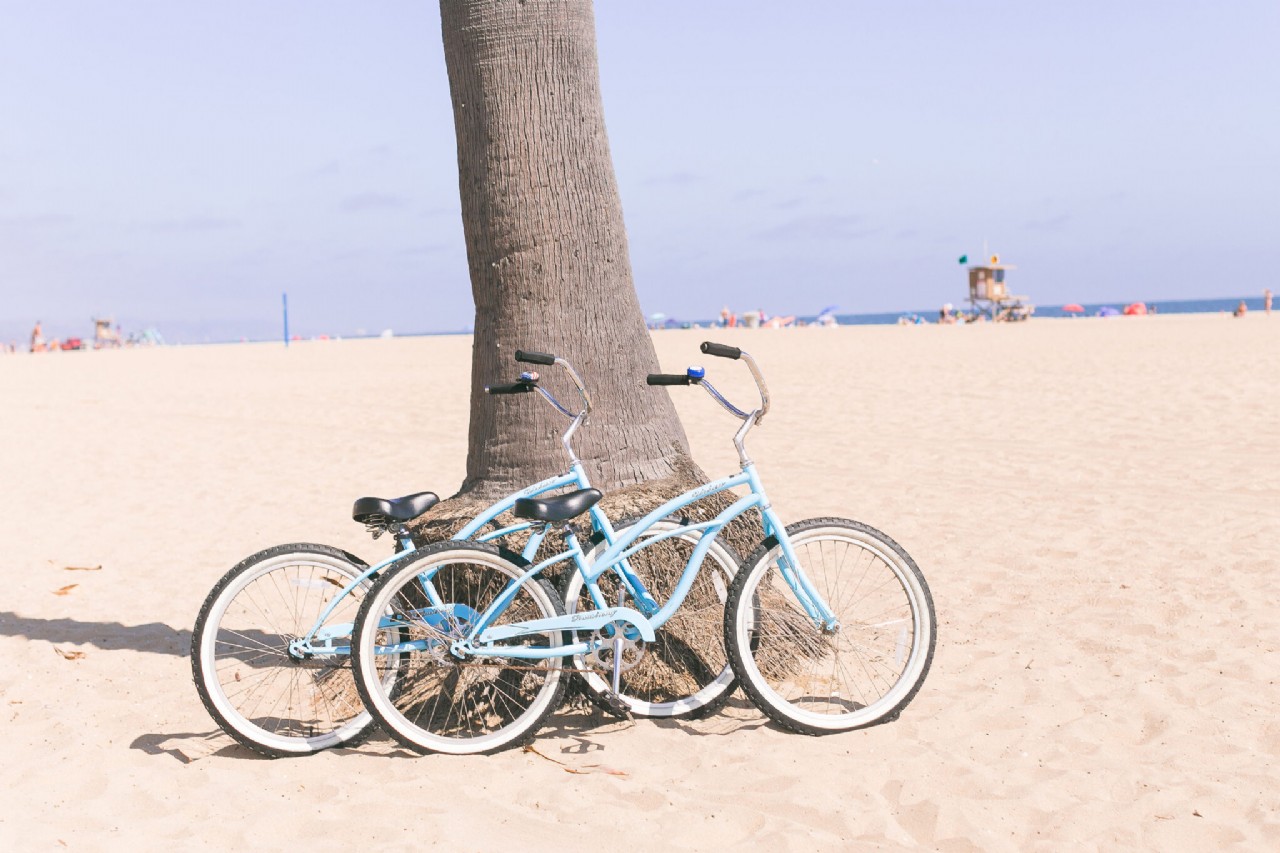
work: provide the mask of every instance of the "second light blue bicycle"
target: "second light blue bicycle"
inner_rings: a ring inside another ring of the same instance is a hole
[[[556,708],[563,693],[566,659],[613,693],[627,693],[635,673],[699,579],[711,582],[699,569],[725,525],[757,509],[764,541],[731,582],[722,619],[723,641],[735,670],[755,704],[782,726],[812,735],[839,732],[895,718],[919,690],[932,661],[937,628],[931,595],[920,571],[900,545],[868,526],[844,519],[812,519],[785,527],[773,509],[743,442],[769,410],[769,394],[754,358],[737,348],[704,342],[703,353],[745,361],[760,391],[760,407],[745,412],[725,399],[695,366],[680,375],[649,375],[650,386],[698,385],[742,423],[734,439],[741,471],[692,490],[656,508],[589,560],[573,523],[601,498],[599,491],[584,490],[556,498],[516,500],[514,514],[563,535],[566,549],[532,566],[518,565],[486,545],[453,541],[425,547],[394,562],[366,595],[355,623],[353,661],[357,685],[367,708],[395,739],[414,750],[464,754],[499,750],[530,738]],[[700,537],[667,600],[657,601],[625,571],[625,560],[682,534]],[[693,502],[734,489],[747,491],[711,521],[657,527]],[[566,562],[575,567],[562,597],[542,576],[547,568]]]

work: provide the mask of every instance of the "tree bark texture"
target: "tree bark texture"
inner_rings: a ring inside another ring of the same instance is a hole
[[[539,369],[548,388],[575,408],[578,398],[557,367],[521,366],[512,359],[517,347],[563,355],[577,367],[593,397],[594,412],[573,441],[594,483],[604,490],[673,477],[686,484],[704,477],[688,458],[686,438],[666,389],[646,387],[645,374],[659,367],[634,287],[620,200],[605,129],[596,51],[593,9],[590,0],[441,0],[443,39],[455,118],[462,213],[476,311],[467,475],[457,497],[483,503],[566,468],[559,437],[568,422],[532,394],[490,398],[482,389],[487,384],[513,381],[520,370]]]

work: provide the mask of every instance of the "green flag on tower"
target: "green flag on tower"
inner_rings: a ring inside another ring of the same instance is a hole
[[[967,254],[961,256],[958,261],[961,264],[968,264],[968,258]]]

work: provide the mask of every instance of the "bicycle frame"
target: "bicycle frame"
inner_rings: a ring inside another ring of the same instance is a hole
[[[544,528],[533,533],[520,554],[525,561],[531,561],[545,538],[545,527],[533,522],[523,522],[477,536],[482,528],[513,507],[517,499],[537,496],[566,487],[589,488],[590,483],[582,463],[575,461],[568,472],[546,479],[507,496],[490,505],[453,536],[454,540],[488,542],[535,527]],[[371,578],[414,549],[411,538],[399,537],[397,551],[389,557],[367,568],[347,584],[320,615],[307,635],[290,643],[291,651],[301,656],[350,654],[349,645],[335,646],[333,640],[349,638],[353,625],[349,622],[326,625],[326,621],[346,596]],[[591,517],[594,528],[602,533],[607,541],[612,541],[616,534],[607,516],[597,507],[591,507]],[[424,589],[433,607],[442,608],[446,606],[432,586],[424,583]]]
[[[763,536],[776,538],[783,553],[778,565],[785,580],[810,618],[830,631],[837,626],[834,614],[800,568],[783,524],[771,506],[753,463],[747,461],[738,473],[688,491],[660,506],[610,542],[604,551],[590,564],[571,528],[566,528],[567,549],[523,571],[479,616],[466,637],[450,643],[454,655],[530,659],[589,654],[603,642],[591,640],[559,646],[495,646],[495,642],[548,631],[598,629],[621,622],[630,626],[632,637],[648,641],[681,606],[712,543],[726,525],[754,507],[760,509]],[[582,574],[596,610],[494,627],[493,621],[503,612],[522,586],[551,566],[570,559]],[[625,561],[655,543],[694,531],[703,533],[667,603],[659,609]],[[682,525],[641,540],[656,522],[700,500],[744,485],[749,491],[710,521]],[[615,570],[636,601],[638,609],[606,604],[596,582],[606,572]],[[433,640],[418,640],[377,647],[377,654],[393,654],[426,649]],[[432,607],[419,611],[421,615],[444,610],[445,604],[432,600]],[[430,584],[430,572],[424,572],[421,581],[425,590]]]

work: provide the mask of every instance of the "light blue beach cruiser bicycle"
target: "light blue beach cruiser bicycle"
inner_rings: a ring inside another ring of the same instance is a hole
[[[396,554],[372,566],[346,551],[322,544],[295,543],[268,548],[241,561],[216,584],[203,603],[193,631],[191,654],[194,683],[208,712],[224,730],[243,745],[271,757],[309,754],[332,746],[354,746],[372,732],[372,719],[361,703],[351,673],[350,638],[361,600],[382,571],[415,549],[407,526],[439,501],[434,493],[421,492],[394,499],[362,497],[353,504],[353,519],[366,525],[375,539],[389,533],[396,542]],[[704,635],[720,619],[719,605],[713,612],[687,613],[683,626],[647,659],[642,671],[653,675],[621,690],[601,679],[583,662],[586,694],[613,713],[658,717],[676,717],[711,713],[729,697],[737,682],[718,639],[695,655],[679,637]],[[491,395],[537,393],[570,421],[560,440],[569,459],[569,469],[495,502],[455,534],[456,539],[492,543],[492,553],[512,566],[527,566],[546,538],[548,526],[532,520],[501,527],[496,519],[519,502],[567,489],[591,489],[588,477],[570,439],[591,413],[591,398],[572,364],[547,353],[516,351],[517,362],[561,367],[581,397],[581,410],[574,412],[541,385],[537,373],[525,373],[517,383],[486,388]],[[706,548],[709,580],[722,603],[740,562],[731,549],[715,541]],[[588,508],[587,562],[619,535],[600,506]],[[684,560],[698,545],[703,535],[696,531],[675,532],[664,558]],[[390,696],[398,690],[398,667],[386,664],[380,689]],[[644,588],[637,574],[646,567],[623,560],[620,566],[637,588]],[[530,534],[519,553],[500,547],[510,535]],[[651,529],[674,532],[677,522],[660,518]],[[620,531],[635,522],[630,518],[615,525]]]
[[[742,467],[738,473],[698,487],[658,507],[589,559],[573,520],[591,511],[602,494],[591,488],[556,497],[515,499],[514,514],[538,525],[543,538],[558,529],[566,549],[534,565],[517,564],[489,545],[457,541],[438,543],[401,557],[383,573],[362,601],[355,625],[353,659],[356,681],[366,707],[394,738],[412,750],[464,754],[498,750],[531,738],[560,702],[569,666],[591,674],[615,693],[623,693],[702,573],[698,570],[726,524],[755,510],[765,539],[729,584],[721,628],[731,664],[754,703],[782,727],[809,734],[840,732],[896,718],[918,691],[933,660],[936,626],[931,596],[922,574],[904,550],[885,535],[856,521],[822,517],[784,526],[773,509],[743,442],[769,411],[769,394],[754,358],[737,348],[704,342],[703,353],[745,361],[760,392],[760,407],[745,412],[724,398],[695,366],[682,375],[649,375],[650,386],[698,385],[742,423],[734,439]],[[697,535],[697,543],[670,595],[657,601],[625,567],[625,561],[670,538]],[[662,524],[692,503],[739,487],[747,491],[709,522]],[[567,562],[574,566],[561,595],[542,577],[547,568]]]

